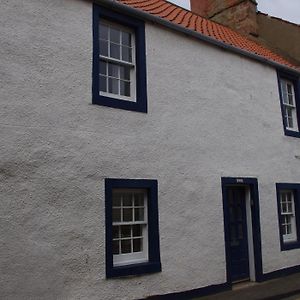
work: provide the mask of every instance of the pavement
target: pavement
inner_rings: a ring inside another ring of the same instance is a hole
[[[224,292],[209,296],[198,298],[194,298],[194,300],[255,300],[300,300],[300,273],[295,274],[267,281],[260,283],[252,282],[240,283],[234,285],[232,290]]]

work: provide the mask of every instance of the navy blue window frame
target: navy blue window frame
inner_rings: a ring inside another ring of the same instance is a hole
[[[296,137],[300,138],[300,77],[292,74],[280,71],[277,72],[278,78],[278,84],[280,97],[280,101],[282,114],[283,126],[285,135],[288,136]],[[298,131],[294,131],[287,129],[285,117],[284,119],[284,108],[282,95],[281,80],[287,80],[292,82],[294,86],[295,97],[298,126]]]
[[[300,248],[300,184],[292,183],[276,183],[277,200],[278,208],[278,223],[279,227],[280,241],[281,251],[291,250],[295,249]],[[291,242],[284,242],[283,239],[283,234],[281,226],[281,219],[280,196],[280,191],[282,191],[283,190],[292,190],[294,194],[295,208],[296,227],[297,233],[297,241]]]
[[[121,14],[98,5],[94,4],[93,7],[93,73],[92,96],[92,103],[94,104],[116,108],[133,111],[147,113],[147,100],[146,59],[145,36],[145,23],[142,21],[126,15]],[[136,61],[136,97],[135,102],[131,101],[121,100],[111,97],[101,96],[99,92],[99,21],[103,19],[118,23],[125,26],[129,27],[134,30],[135,35]]]
[[[161,270],[159,235],[158,199],[158,184],[157,180],[143,179],[121,179],[105,178],[105,194],[106,236],[106,277],[109,278],[125,276],[139,275],[149,273],[160,272]],[[148,225],[147,223],[148,231],[148,254],[149,258],[148,262],[127,265],[125,266],[113,266],[112,241],[112,193],[113,189],[117,189],[120,188],[129,188],[146,189],[148,198]]]

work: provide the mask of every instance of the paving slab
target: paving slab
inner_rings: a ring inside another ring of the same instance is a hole
[[[232,290],[224,292],[209,296],[198,298],[194,298],[194,300],[198,299],[201,300],[270,300],[293,299],[300,299],[300,273],[295,274],[259,283],[250,282],[242,283],[234,285]]]

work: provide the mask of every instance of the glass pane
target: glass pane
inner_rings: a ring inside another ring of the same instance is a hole
[[[110,41],[114,43],[120,44],[120,32],[121,34],[120,30],[112,28],[110,28]]]
[[[124,66],[120,66],[120,78],[124,80],[128,80],[129,82],[130,78],[130,67]]]
[[[291,84],[287,84],[287,92],[290,94],[292,94],[292,85]]]
[[[282,92],[284,97],[284,99],[287,94],[287,87],[286,82],[282,81],[282,86],[281,84],[282,90]]]
[[[288,203],[287,206],[287,210],[289,213],[293,213],[292,207],[292,203]]]
[[[104,61],[100,60],[99,69],[100,74],[106,75],[107,73],[107,63]]]
[[[121,227],[121,237],[124,238],[131,237],[131,226],[129,225],[124,225],[122,226]]]
[[[103,92],[107,92],[107,77],[100,75],[99,80],[99,90]]]
[[[99,26],[99,33],[100,39],[107,40],[108,40],[108,27],[104,24],[100,23]]]
[[[117,79],[109,78],[109,93],[118,94],[119,94],[119,80]]]
[[[121,253],[131,253],[131,240],[121,240]]]
[[[135,221],[144,221],[144,208],[136,208],[135,211]]]
[[[288,212],[287,211],[287,206],[285,201],[284,204],[283,202],[281,206],[282,208],[282,213]]]
[[[288,101],[290,105],[294,105],[293,100],[293,96],[292,95],[288,95],[288,100],[290,101]]]
[[[141,252],[142,250],[142,239],[134,239],[133,242],[133,252]]]
[[[123,206],[130,206],[130,208],[133,204],[132,195],[131,193],[127,193],[123,195]]]
[[[135,194],[134,197],[134,205],[137,206],[144,206],[144,194],[142,193],[138,193],[140,194]]]
[[[108,42],[106,41],[100,40],[99,44],[100,50],[100,55],[107,56],[108,56]]]
[[[133,209],[131,208],[124,208],[123,211],[123,221],[126,222],[133,221],[132,215]]]
[[[126,32],[122,32],[122,44],[126,46],[131,47],[131,34]]]
[[[119,228],[121,227],[117,226],[113,226],[113,239],[115,239],[119,238]]]
[[[292,232],[290,223],[288,226],[287,224],[287,234],[291,234]]]
[[[134,225],[132,226],[133,232],[133,237],[141,237],[142,235],[142,225]]]
[[[119,208],[117,209],[113,209],[112,218],[113,218],[113,222],[120,222],[121,220],[121,209]]]
[[[115,44],[110,44],[110,57],[117,59],[120,59],[120,46]]]
[[[121,80],[120,83],[120,95],[121,95],[125,96],[130,97],[130,82],[124,81]]]
[[[113,241],[112,246],[112,250],[113,254],[119,254],[119,241]]]
[[[288,119],[288,126],[289,128],[293,128],[294,127],[293,124],[293,119],[294,118],[290,117]]]
[[[284,236],[286,233],[286,226],[284,225],[282,225],[282,232]]]
[[[114,193],[113,196],[113,207],[120,207],[121,205],[121,194],[119,193]]]
[[[114,77],[119,78],[119,67],[118,65],[109,63],[108,66],[108,75]]]
[[[125,47],[127,46],[122,46],[122,60],[129,62],[132,62],[132,52],[131,48]]]

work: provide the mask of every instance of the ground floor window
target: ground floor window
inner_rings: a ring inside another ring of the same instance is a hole
[[[299,230],[300,222],[300,188],[300,184],[286,184],[280,183],[276,185],[277,189],[278,207],[279,223],[281,246],[282,250],[287,250],[296,248],[300,248],[300,228]]]
[[[134,275],[152,272],[156,272],[161,270],[159,246],[158,213],[158,189],[156,180],[134,179],[105,179],[106,226],[106,274],[108,278],[111,277]]]

